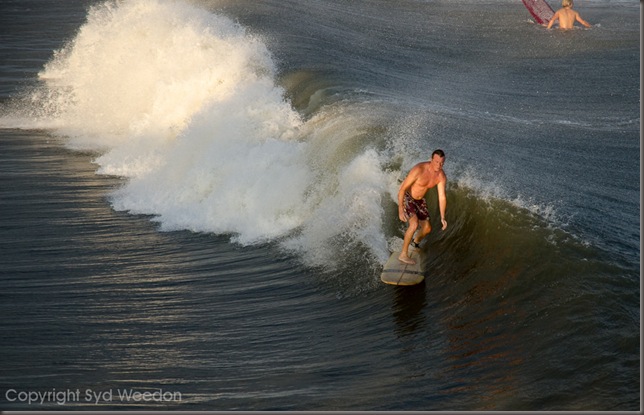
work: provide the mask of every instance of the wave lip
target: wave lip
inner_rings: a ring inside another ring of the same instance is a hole
[[[47,103],[53,116],[63,121],[64,133],[77,139],[79,144],[111,147],[120,141],[138,136],[174,136],[187,126],[192,116],[213,100],[222,101],[234,94],[238,86],[260,80],[274,71],[272,61],[263,43],[247,35],[242,27],[224,17],[209,13],[181,2],[163,2],[155,0],[138,0],[129,2],[108,2],[90,8],[86,23],[71,42],[56,54],[39,75],[46,84],[51,96]]]
[[[92,7],[76,37],[59,50],[38,75],[43,85],[23,100],[22,117],[30,125],[47,126],[66,138],[71,148],[99,152],[95,160],[99,174],[120,176],[127,180],[110,196],[114,209],[155,216],[162,230],[187,230],[231,235],[232,240],[244,245],[280,240],[286,250],[299,252],[308,263],[333,263],[338,252],[356,244],[366,245],[369,256],[384,263],[387,248],[383,232],[382,196],[386,193],[388,177],[382,171],[378,152],[362,140],[368,122],[362,118],[365,112],[346,103],[318,107],[306,122],[285,97],[286,91],[277,85],[275,63],[264,42],[230,19],[180,1],[134,0],[126,2],[110,1]]]

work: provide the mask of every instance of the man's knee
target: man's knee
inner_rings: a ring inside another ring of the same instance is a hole
[[[419,224],[418,218],[414,215],[408,219],[408,229],[411,230],[413,229],[414,231],[418,228]]]

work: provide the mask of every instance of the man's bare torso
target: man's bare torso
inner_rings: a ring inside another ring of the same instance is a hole
[[[564,8],[558,11],[559,17],[559,27],[562,29],[573,29],[575,21],[577,17],[577,12],[573,10]]]
[[[434,171],[431,167],[431,162],[423,162],[416,166],[419,168],[419,174],[409,190],[412,198],[419,200],[423,198],[428,190],[436,186],[440,182],[445,180],[445,175],[442,169],[438,171]]]

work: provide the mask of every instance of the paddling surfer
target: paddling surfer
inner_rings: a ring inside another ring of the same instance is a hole
[[[572,9],[573,5],[573,0],[562,0],[562,8],[557,11],[551,19],[547,27],[549,29],[554,25],[555,20],[559,20],[559,29],[572,29],[576,21],[588,28],[592,26],[587,22],[581,18],[578,12]]]
[[[405,233],[402,251],[398,259],[402,262],[410,264],[416,263],[408,254],[410,244],[417,248],[424,237],[430,233],[431,229],[427,207],[424,197],[429,189],[437,187],[439,207],[443,231],[448,226],[445,218],[446,204],[445,187],[447,179],[443,169],[446,154],[438,148],[432,154],[430,161],[419,163],[412,168],[402,183],[398,193],[398,210],[400,220],[409,224]],[[421,230],[415,239],[414,234],[419,227]]]

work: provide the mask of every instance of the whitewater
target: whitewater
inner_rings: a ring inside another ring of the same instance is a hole
[[[71,149],[101,153],[93,161],[99,166],[97,174],[121,176],[128,181],[111,196],[114,209],[153,216],[164,231],[182,229],[231,235],[233,242],[248,245],[279,239],[286,249],[298,252],[312,265],[332,265],[339,251],[363,243],[368,249],[368,257],[384,263],[388,256],[388,247],[382,226],[384,212],[382,202],[396,186],[396,172],[383,171],[383,152],[358,142],[368,129],[369,109],[337,103],[304,120],[285,97],[285,90],[276,84],[275,64],[263,41],[230,19],[182,2],[141,0],[126,2],[108,2],[91,7],[86,21],[74,39],[57,52],[38,75],[45,84],[24,100],[43,104],[26,110],[29,125],[53,129],[66,138]],[[12,123],[20,125],[20,116],[13,115]]]

